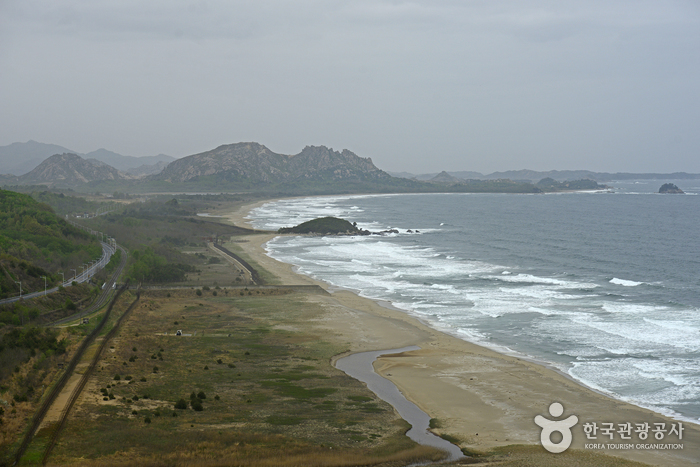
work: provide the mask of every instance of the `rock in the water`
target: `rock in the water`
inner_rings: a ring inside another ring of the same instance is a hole
[[[659,192],[660,193],[671,194],[684,194],[684,193],[679,187],[672,183],[665,183],[660,187]]]

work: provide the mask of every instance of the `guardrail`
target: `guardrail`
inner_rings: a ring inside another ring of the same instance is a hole
[[[101,232],[79,224],[70,220],[66,220],[66,222],[93,235],[101,237],[100,243],[103,249],[103,253],[100,259],[96,260],[95,264],[82,271],[80,275],[76,274],[73,278],[62,282],[61,286],[66,287],[74,282],[83,283],[89,281],[95,274],[99,270],[105,267],[118,247],[115,239]],[[20,295],[0,300],[0,304],[12,303],[21,299],[29,299],[53,293],[58,290],[58,286],[47,290],[34,292],[27,294],[22,294],[20,289]]]
[[[74,282],[83,283],[88,281],[101,269],[105,267],[118,247],[117,243],[109,243],[101,242],[103,253],[100,259],[96,260],[95,264],[86,269],[78,275],[71,279],[62,282],[60,286],[66,287],[70,285]],[[0,304],[12,303],[21,299],[30,299],[49,294],[58,291],[59,285],[50,289],[20,295],[0,300]]]

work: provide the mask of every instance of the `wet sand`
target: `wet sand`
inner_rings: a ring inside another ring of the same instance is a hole
[[[641,441],[633,430],[630,440],[621,439],[617,424],[630,423],[647,423],[653,428],[655,423],[665,423],[666,432],[677,421],[645,409],[594,392],[555,370],[517,357],[501,354],[431,328],[406,312],[390,308],[346,290],[336,290],[327,284],[295,273],[292,266],[272,259],[266,255],[264,244],[276,235],[254,235],[237,244],[257,263],[279,278],[282,284],[317,284],[332,293],[328,296],[310,295],[307,300],[325,308],[324,318],[308,325],[324,329],[326,337],[346,344],[351,353],[398,348],[415,345],[422,349],[378,358],[374,366],[376,372],[393,382],[405,397],[441,423],[441,428],[435,431],[459,438],[461,446],[474,450],[487,450],[492,447],[514,444],[539,445],[541,429],[533,422],[537,414],[552,419],[547,408],[554,402],[560,402],[564,407],[563,419],[573,414],[578,416],[579,422],[573,429],[573,449],[585,450],[586,445],[596,444],[595,451],[655,465],[700,465],[700,426],[683,421],[683,438],[679,440],[677,435],[666,435],[663,440],[656,440],[651,430],[648,439]],[[682,450],[599,449],[600,445],[646,444],[669,443],[684,445]],[[615,424],[613,439],[598,432],[597,439],[587,439],[582,426],[587,422]],[[243,207],[225,217],[238,226],[250,226],[244,218],[251,209],[267,201]]]

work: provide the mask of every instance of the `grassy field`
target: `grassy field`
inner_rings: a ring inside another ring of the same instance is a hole
[[[174,286],[202,286],[219,287],[249,285],[251,284],[245,275],[239,273],[239,269],[235,267],[210,248],[203,246],[190,246],[179,249],[182,253],[196,258],[199,262],[196,272],[187,274],[186,280],[179,282],[168,284]]]
[[[232,237],[231,241],[225,242],[223,246],[233,253],[239,256],[254,268],[263,280],[265,284],[274,285],[280,284],[281,282],[278,277],[263,268],[245,252],[238,242],[242,241],[235,238],[237,237]]]
[[[403,435],[408,427],[390,407],[357,381],[329,365],[330,357],[346,350],[328,342],[303,324],[318,317],[323,310],[304,301],[304,295],[277,290],[209,290],[198,296],[195,290],[145,292],[136,310],[109,347],[54,450],[50,463],[62,465],[403,465],[419,458],[436,460],[441,454],[415,444]],[[176,330],[182,330],[184,336],[175,336]]]

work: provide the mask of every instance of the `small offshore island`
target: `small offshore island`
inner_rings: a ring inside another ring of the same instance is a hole
[[[664,183],[660,188],[658,192],[658,193],[663,194],[685,194],[678,186],[672,183]]]
[[[395,229],[391,229],[378,232],[373,232],[366,230],[357,227],[356,223],[350,223],[349,221],[329,216],[315,219],[305,222],[293,227],[284,227],[279,229],[277,233],[284,234],[290,233],[295,234],[337,235],[360,235],[364,236],[371,235],[379,235],[395,233],[400,233]],[[408,233],[414,233],[410,229]],[[420,233],[417,229],[415,232]]]

